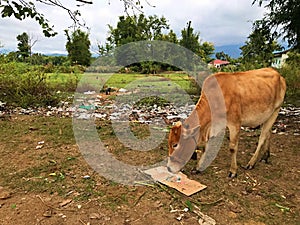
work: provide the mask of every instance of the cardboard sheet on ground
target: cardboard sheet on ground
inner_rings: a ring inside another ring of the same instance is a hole
[[[149,175],[155,180],[170,187],[174,188],[184,194],[188,196],[192,195],[193,194],[206,188],[207,186],[204,185],[194,180],[189,179],[186,175],[180,172],[176,174],[170,173],[167,169],[166,167],[162,166],[154,168],[144,171],[144,172]]]

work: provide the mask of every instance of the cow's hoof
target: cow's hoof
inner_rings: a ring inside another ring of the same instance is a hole
[[[264,154],[261,159],[260,162],[265,162],[266,164],[270,164],[270,153],[268,152]]]
[[[229,173],[228,177],[232,179],[232,178],[236,178],[237,177],[237,173],[235,173],[229,172]]]
[[[193,175],[200,174],[202,172],[200,171],[195,168],[191,170],[191,174]]]

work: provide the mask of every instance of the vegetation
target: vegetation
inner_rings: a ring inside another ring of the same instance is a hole
[[[68,30],[65,30],[65,35],[66,33],[67,39],[66,48],[68,52],[68,56],[72,65],[78,65],[89,66],[91,62],[90,44],[89,35],[79,29],[77,29],[70,35]]]
[[[287,86],[286,101],[297,106],[300,106],[299,95],[300,97],[300,68],[299,64],[300,60],[300,54],[294,51],[293,51],[288,54],[289,58],[287,59],[286,64],[278,71],[285,77],[287,84]]]
[[[0,85],[1,91],[0,100],[13,105],[25,107],[52,104],[56,104],[62,96],[56,95],[57,91],[64,92],[70,92],[74,91],[81,74],[92,62],[91,54],[89,50],[90,46],[89,34],[76,28],[73,32],[65,31],[67,39],[66,46],[68,57],[62,56],[47,56],[37,53],[32,54],[31,49],[36,42],[25,32],[17,36],[18,51],[0,56]],[[264,1],[260,0],[254,0],[253,4],[257,3],[261,6],[263,5],[271,11],[263,19],[254,22],[252,32],[242,48],[242,57],[238,59],[233,59],[224,52],[216,52],[216,58],[229,61],[230,65],[219,69],[213,68],[213,71],[237,71],[267,67],[271,66],[274,51],[280,50],[281,46],[276,41],[279,35],[283,35],[296,50],[298,49],[299,37],[299,32],[296,28],[295,24],[299,23],[299,14],[295,13],[299,11],[299,5],[292,0],[287,1],[277,0]],[[104,64],[97,67],[95,71],[109,72],[106,65],[114,65],[116,61],[122,65],[121,59],[127,58],[115,51],[119,47],[132,42],[157,40],[166,41],[180,45],[192,51],[201,58],[203,62],[207,63],[212,60],[214,48],[213,44],[209,42],[201,42],[200,33],[193,28],[190,20],[181,32],[181,37],[177,37],[165,17],[148,16],[142,13],[132,15],[120,16],[116,27],[109,25],[109,34],[105,44],[98,44],[99,57],[103,58]],[[34,4],[23,1],[19,3],[7,0],[0,4],[2,17],[12,16],[21,20],[27,17],[33,17],[40,23],[47,37],[55,34],[45,17],[38,13]],[[161,74],[167,71],[180,70],[172,65],[159,62],[146,61],[130,64],[119,71],[127,74],[114,75],[111,79],[115,81],[106,85],[120,87],[133,78],[129,73]],[[293,50],[284,67],[280,69],[281,74],[286,78],[288,85],[287,99],[291,102],[295,102],[299,95],[299,52]],[[183,81],[184,89],[189,93],[195,93],[195,84],[189,78]],[[142,9],[141,1],[124,1],[126,10],[130,7]],[[172,62],[178,60],[179,56],[189,61],[188,57],[182,56],[181,53],[170,52],[169,56],[174,58]],[[177,79],[177,75],[164,74],[159,76],[170,80]],[[152,45],[141,54],[151,53]],[[286,31],[273,29],[280,25],[284,27]],[[165,54],[169,49],[159,49]],[[49,1],[52,4],[60,4],[55,1]],[[283,9],[289,9],[287,14]],[[137,2],[135,6],[129,4]]]
[[[69,74],[69,78],[66,78],[57,82],[55,79],[49,79],[47,72],[46,74],[47,67],[31,65],[27,63],[15,62],[3,62],[2,58],[0,65],[0,101],[7,103],[8,106],[19,106],[24,108],[33,107],[46,106],[51,105],[55,106],[68,95],[70,91],[75,91],[78,80],[78,76],[79,72],[74,74]],[[74,68],[76,71],[81,71],[75,68]]]
[[[254,0],[252,4],[257,3],[261,6],[264,6],[268,11],[261,20],[256,21],[254,24],[258,27],[260,27],[269,32],[270,37],[273,39],[277,39],[282,36],[287,41],[291,47],[300,51],[300,4],[298,0]]]
[[[240,48],[242,51],[242,57],[241,61],[243,65],[242,64],[242,69],[245,70],[267,67],[271,66],[272,61],[274,56],[274,51],[277,51],[282,49],[282,48],[274,39],[270,39],[269,37],[269,33],[267,30],[254,26],[252,33],[248,36],[248,40],[244,43],[246,44]]]
[[[178,68],[158,62],[150,62],[148,61],[140,63],[127,64],[127,62],[132,62],[137,56],[124,56],[124,53],[119,54],[118,47],[126,45],[126,44],[141,41],[151,41],[155,40],[162,41],[166,41],[180,45],[200,56],[203,62],[209,62],[214,51],[214,47],[212,43],[206,42],[201,42],[199,32],[194,32],[194,30],[191,26],[191,20],[188,24],[186,29],[185,27],[181,32],[181,38],[177,38],[176,34],[171,29],[169,32],[170,26],[167,22],[166,18],[162,17],[152,16],[147,17],[143,14],[130,16],[120,16],[116,27],[109,26],[109,35],[105,44],[98,44],[100,58],[114,55],[117,64],[131,66],[132,71],[144,73],[155,73],[167,70],[178,70]],[[160,47],[161,54],[157,55],[163,55],[168,54],[168,61],[178,61],[178,57],[183,53],[181,52],[176,54],[170,49],[166,49],[166,47]],[[152,52],[151,45],[148,49],[143,49],[142,54],[151,54]],[[190,56],[182,56],[180,60],[186,58],[187,63],[181,63],[184,64],[191,64]]]

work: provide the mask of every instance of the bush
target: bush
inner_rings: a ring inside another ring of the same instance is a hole
[[[300,106],[300,64],[299,66],[300,58],[300,54],[295,52],[291,52],[290,54],[289,52],[289,57],[286,62],[284,66],[278,71],[285,77],[287,85],[286,100],[286,102],[297,106]]]
[[[59,97],[54,90],[47,85],[46,78],[44,71],[42,67],[33,66],[23,63],[9,62],[11,63],[0,63],[0,101],[5,102],[11,106],[18,106],[26,108],[30,106],[31,107],[39,106],[54,105],[59,102]]]

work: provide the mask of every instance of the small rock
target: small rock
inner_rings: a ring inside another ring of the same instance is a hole
[[[91,219],[100,219],[100,215],[97,213],[91,213],[89,217]]]
[[[11,197],[11,193],[3,188],[3,187],[0,186],[0,199],[3,199],[1,200],[7,199]]]
[[[48,209],[50,210],[48,210],[42,215],[45,217],[51,217],[52,215],[52,210]]]
[[[237,218],[237,214],[233,212],[229,212],[228,215],[228,217],[233,219]]]

